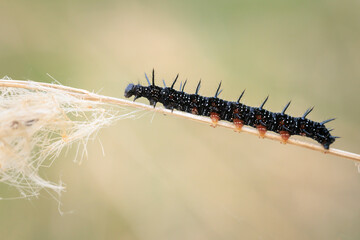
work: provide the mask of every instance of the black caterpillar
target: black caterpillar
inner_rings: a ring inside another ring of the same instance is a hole
[[[277,113],[271,112],[263,108],[268,98],[266,98],[260,107],[251,107],[239,102],[244,94],[244,90],[236,102],[227,101],[219,98],[221,81],[217,89],[214,97],[205,97],[198,94],[200,89],[201,81],[198,84],[194,95],[183,92],[187,81],[180,85],[180,91],[173,89],[178,78],[178,74],[170,87],[166,87],[162,88],[155,85],[154,69],[152,75],[152,84],[145,73],[149,86],[129,84],[125,90],[125,97],[128,98],[134,95],[134,101],[140,97],[144,97],[148,99],[151,105],[155,107],[158,102],[162,103],[165,108],[173,110],[174,109],[188,113],[210,117],[215,127],[219,120],[232,121],[239,132],[244,124],[258,129],[260,136],[264,137],[266,131],[272,131],[281,135],[284,144],[291,135],[299,135],[308,137],[320,143],[325,149],[329,149],[330,144],[334,142],[337,137],[331,135],[330,133],[333,129],[326,129],[325,124],[335,119],[334,118],[326,120],[322,122],[316,122],[305,118],[314,108],[308,108],[302,117],[294,117],[284,114],[291,102],[291,101],[285,106],[281,113]]]

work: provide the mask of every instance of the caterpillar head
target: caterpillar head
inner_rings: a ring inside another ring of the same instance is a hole
[[[131,83],[126,87],[124,94],[125,97],[128,98],[129,98],[135,94],[135,85]]]

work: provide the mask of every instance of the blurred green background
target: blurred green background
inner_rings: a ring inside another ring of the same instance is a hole
[[[334,143],[333,147],[359,153],[360,51],[360,4],[359,0],[295,1],[276,0],[240,1],[48,1],[42,0],[22,1],[0,0],[0,76],[8,75],[12,78],[51,82],[47,72],[63,84],[96,91],[109,96],[122,97],[125,86],[131,82],[145,82],[143,75],[155,67],[158,83],[164,78],[169,83],[179,72],[181,80],[188,79],[187,91],[193,91],[199,79],[203,79],[201,94],[212,95],[221,79],[223,84],[222,98],[233,100],[246,88],[244,103],[257,106],[269,93],[268,110],[279,111],[291,99],[290,114],[298,116],[311,106],[316,106],[310,118],[318,122],[333,116],[338,118],[327,126],[335,128],[334,134],[343,137]],[[72,162],[73,154],[64,155],[41,175],[53,181],[63,180],[68,190],[61,197],[61,211],[73,211],[63,216],[59,214],[57,202],[44,191],[38,199],[0,201],[0,239],[273,239],[360,239],[360,173],[352,161],[270,141],[220,128],[214,129],[198,123],[170,116],[150,113],[137,120],[123,120],[100,132],[98,137],[104,146],[106,155],[102,156],[101,145],[98,140],[88,144],[89,156],[81,165]],[[9,190],[7,186],[0,185],[0,193]]]

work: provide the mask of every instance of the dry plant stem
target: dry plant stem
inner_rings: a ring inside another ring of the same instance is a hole
[[[138,108],[165,114],[173,115],[200,122],[212,125],[211,119],[207,117],[199,116],[174,110],[175,111],[157,107],[155,108],[151,106],[144,104],[122,99],[100,95],[85,90],[59,85],[29,81],[13,80],[0,80],[0,87],[7,87],[22,88],[36,90],[41,86],[41,90],[46,90],[46,88],[56,89],[65,91],[76,97],[86,100],[96,101],[113,104]],[[290,138],[286,143],[337,156],[355,160],[360,162],[360,155],[353,153],[333,148],[326,151],[322,146],[308,142]],[[240,132],[244,132],[259,136],[258,130],[247,126],[243,126]],[[264,137],[270,139],[277,141],[282,142],[281,136],[271,132],[267,132]],[[225,121],[221,121],[216,125],[235,130],[234,124]]]
[[[76,146],[74,160],[80,163],[87,155],[86,146],[90,140],[94,140],[96,135],[101,128],[108,126],[117,120],[136,117],[135,113],[140,110],[129,111],[129,108],[103,102],[83,99],[80,94],[85,95],[85,91],[66,90],[42,85],[35,82],[27,82],[27,87],[21,82],[13,82],[11,87],[0,87],[0,184],[4,183],[18,190],[19,195],[14,197],[12,192],[1,191],[0,200],[8,199],[38,197],[41,190],[46,190],[52,197],[60,196],[66,185],[61,181],[53,182],[41,177],[41,169],[50,167],[57,157],[62,153],[64,148]],[[13,195],[8,198],[8,194]],[[3,80],[11,80],[7,78]]]

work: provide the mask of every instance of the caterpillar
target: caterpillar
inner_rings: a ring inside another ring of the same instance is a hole
[[[327,150],[337,137],[330,134],[333,129],[327,129],[325,124],[336,119],[334,118],[320,122],[312,121],[306,117],[312,112],[313,107],[306,110],[304,114],[300,117],[293,117],[285,113],[292,101],[288,102],[281,112],[272,112],[263,108],[269,97],[268,95],[259,107],[254,107],[248,106],[240,102],[244,94],[245,89],[241,94],[236,102],[228,101],[219,98],[221,91],[221,81],[216,91],[214,97],[206,97],[199,95],[201,80],[199,82],[194,94],[185,93],[184,89],[187,81],[180,85],[180,91],[174,89],[175,84],[180,76],[178,74],[169,88],[165,83],[163,88],[155,85],[155,74],[153,69],[152,74],[152,80],[151,84],[145,72],[145,77],[149,86],[143,86],[140,84],[135,85],[131,83],[126,87],[124,95],[127,98],[134,96],[134,101],[139,98],[143,97],[149,100],[150,105],[155,106],[159,101],[167,109],[174,110],[174,109],[192,114],[210,117],[214,127],[221,120],[227,121],[233,123],[237,131],[241,131],[241,128],[245,125],[253,127],[258,130],[260,137],[264,137],[267,131],[271,131],[280,134],[283,144],[293,135],[301,135],[313,139],[322,145]]]

